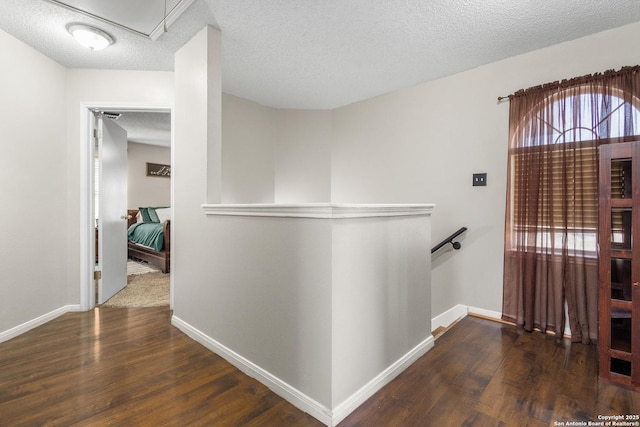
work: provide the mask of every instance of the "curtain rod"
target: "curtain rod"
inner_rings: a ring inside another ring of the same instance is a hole
[[[581,83],[606,76],[619,75],[626,73],[635,73],[640,72],[640,65],[633,66],[624,66],[617,70],[608,70],[604,72],[599,72],[578,77],[551,82],[541,85],[533,86],[527,89],[521,89],[515,93],[507,96],[497,96],[497,102],[499,103],[505,100],[508,100],[517,93],[549,87],[556,87],[560,88]]]

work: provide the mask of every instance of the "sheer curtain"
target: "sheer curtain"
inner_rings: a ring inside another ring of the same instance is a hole
[[[560,337],[564,332],[566,303],[572,340],[587,343],[597,338],[597,250],[598,206],[597,200],[598,166],[597,147],[602,144],[620,142],[640,133],[640,65],[548,84],[519,91],[510,96],[509,150],[505,239],[505,259],[503,305],[503,318],[530,332],[534,328],[554,332]]]

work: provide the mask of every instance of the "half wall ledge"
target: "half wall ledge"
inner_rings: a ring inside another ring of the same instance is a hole
[[[303,218],[336,219],[380,217],[399,216],[431,215],[435,206],[434,204],[342,204],[319,203],[315,204],[205,204],[201,205],[206,215],[233,216],[276,217]]]

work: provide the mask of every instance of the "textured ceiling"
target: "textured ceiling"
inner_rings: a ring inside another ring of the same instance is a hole
[[[171,146],[171,113],[149,112],[134,112],[128,111],[126,112],[121,112],[121,116],[116,121],[117,124],[127,131],[127,141],[131,142],[154,145],[167,147]]]
[[[223,31],[223,91],[273,107],[326,109],[340,106],[516,55],[640,20],[639,0],[303,0],[198,0],[155,42],[102,23],[94,23],[115,36],[117,43],[104,51],[90,52],[75,44],[64,28],[68,22],[91,21],[43,0],[0,0],[0,27],[69,68],[173,70],[173,53],[208,23]]]

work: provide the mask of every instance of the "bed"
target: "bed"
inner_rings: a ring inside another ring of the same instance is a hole
[[[171,212],[169,208],[156,209],[154,208],[141,208],[139,209],[128,210],[129,217],[128,224],[128,257],[145,261],[157,267],[164,273],[170,272],[170,226],[171,222],[170,217],[161,214],[165,211]],[[151,219],[148,215],[152,212]]]

